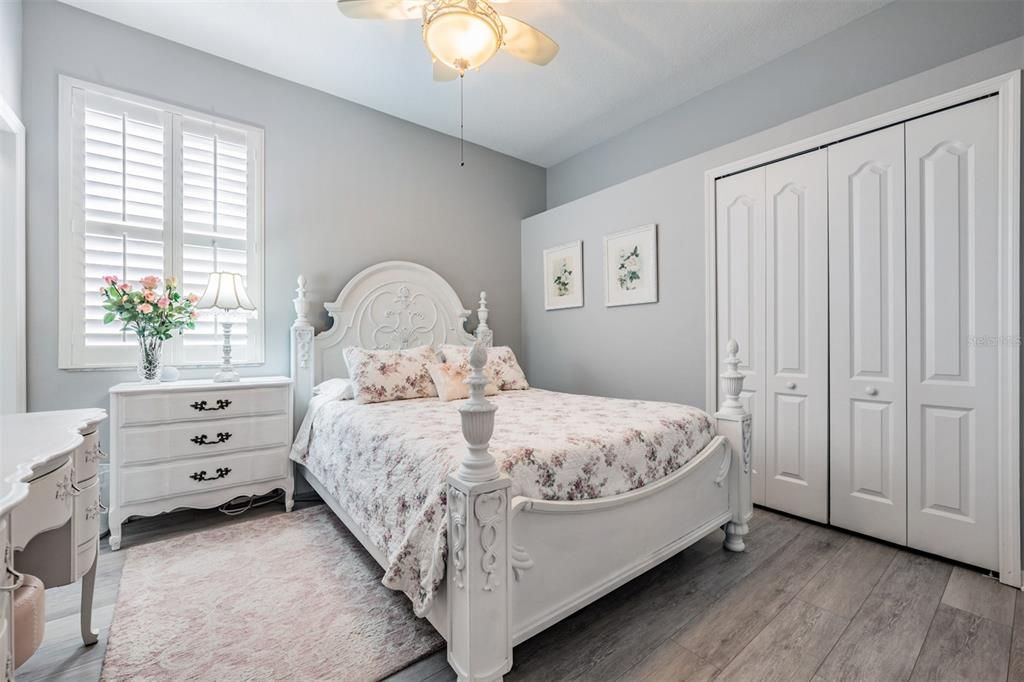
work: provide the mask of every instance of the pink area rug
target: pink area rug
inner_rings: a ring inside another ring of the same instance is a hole
[[[427,621],[415,617],[405,596],[381,586],[382,570],[325,505],[279,514],[128,549],[102,674],[102,680],[210,680],[221,682],[248,680],[378,680],[443,647],[443,640]]]

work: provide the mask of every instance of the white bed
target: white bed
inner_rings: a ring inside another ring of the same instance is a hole
[[[469,314],[449,284],[432,270],[407,262],[386,262],[367,269],[351,280],[335,301],[324,303],[334,323],[325,333],[313,334],[304,278],[300,278],[292,336],[292,375],[296,382],[296,417],[312,413],[292,452],[301,473],[386,571],[384,583],[407,592],[416,607],[448,641],[448,661],[461,680],[497,680],[512,667],[512,647],[723,526],[728,550],[741,551],[751,511],[749,446],[750,418],[737,400],[742,386],[734,342],[723,384],[727,400],[713,418],[694,408],[663,403],[641,403],[537,391],[505,391],[487,401],[483,397],[485,351],[492,337],[483,293],[475,336],[464,331]],[[471,399],[444,404],[435,398],[365,405],[313,396],[313,387],[323,380],[347,375],[341,350],[350,346],[394,349],[442,343],[480,346],[472,353]],[[552,456],[561,466],[547,478],[536,474],[549,471]],[[500,407],[494,453],[488,448]],[[622,426],[635,418],[635,434],[625,435]],[[526,450],[542,462],[523,463]]]

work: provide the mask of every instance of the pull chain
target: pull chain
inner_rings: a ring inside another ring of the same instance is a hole
[[[460,73],[459,79],[460,85],[460,167],[464,167],[465,164],[464,159],[464,74]]]

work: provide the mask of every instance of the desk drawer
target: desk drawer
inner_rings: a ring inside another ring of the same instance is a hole
[[[184,496],[213,490],[286,477],[290,463],[286,447],[253,452],[207,457],[176,462],[127,467],[119,471],[121,504],[126,505],[169,497]]]
[[[290,445],[291,435],[291,425],[287,413],[275,416],[244,418],[122,429],[118,458],[120,466],[186,457],[202,457],[222,453]]]
[[[98,464],[103,455],[100,449],[99,440],[99,435],[97,431],[90,432],[92,433],[83,434],[84,442],[75,452],[75,477],[77,482],[82,482],[92,478],[98,474]]]
[[[289,390],[287,386],[262,388],[228,389],[213,388],[187,391],[124,396],[120,411],[120,426],[126,426],[190,420],[206,420],[283,413],[289,410]]]
[[[12,510],[11,515],[12,543],[15,549],[23,549],[35,535],[64,525],[71,517],[74,497],[72,483],[72,458],[68,457],[67,461],[54,471],[29,482],[29,491],[26,499]]]
[[[81,488],[74,501],[76,524],[76,544],[80,545],[97,536],[99,532],[99,522],[101,511],[99,496],[100,491],[98,478],[93,478],[86,486]]]

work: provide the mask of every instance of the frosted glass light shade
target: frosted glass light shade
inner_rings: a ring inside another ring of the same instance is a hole
[[[207,287],[195,306],[200,309],[211,309],[222,312],[231,312],[250,313],[255,312],[256,307],[250,299],[244,287],[242,277],[239,273],[223,272],[210,273]]]
[[[478,68],[494,56],[501,44],[501,28],[491,16],[479,12],[473,12],[456,6],[440,10],[429,18],[423,29],[423,37],[428,49],[437,60],[448,66],[461,72]]]

